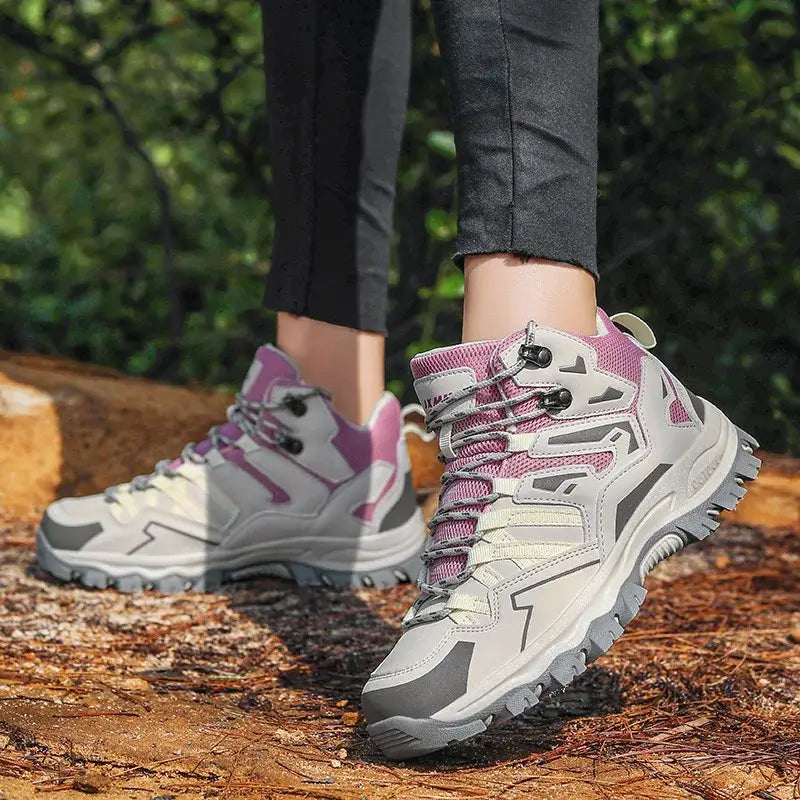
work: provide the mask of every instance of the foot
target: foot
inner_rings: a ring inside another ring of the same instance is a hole
[[[112,586],[128,592],[151,587],[162,591],[215,590],[224,582],[259,575],[274,575],[313,585],[384,586],[416,578],[425,532],[415,500],[398,402],[389,392],[381,397],[365,427],[353,426],[340,416],[322,390],[303,384],[294,365],[277,348],[261,347],[234,405],[228,410],[228,422],[211,430],[205,442],[188,445],[178,459],[158,463],[154,473],[108,489],[105,494],[54,502],[45,513],[37,537],[37,565],[58,578],[98,587]]]
[[[631,314],[617,315],[613,321],[599,311],[597,336],[578,336],[533,324],[501,341],[471,343],[421,354],[412,361],[415,386],[432,428],[438,430],[446,467],[439,507],[430,524],[433,535],[423,556],[426,566],[417,600],[404,619],[404,634],[367,682],[362,698],[370,736],[387,757],[399,759],[422,755],[472,736],[535,705],[545,692],[566,686],[617,639],[638,611],[645,595],[644,577],[659,561],[716,530],[721,509],[732,509],[745,493],[743,482],[755,478],[760,462],[752,454],[757,444],[707,401],[692,394],[647,350],[655,344],[651,329]]]

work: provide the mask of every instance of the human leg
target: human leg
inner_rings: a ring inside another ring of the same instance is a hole
[[[525,324],[519,320],[534,319],[541,324],[580,334],[596,333],[596,311],[595,278],[587,270],[568,263],[518,256],[512,253],[469,256],[464,260],[465,283],[462,338],[464,342],[502,338]]]
[[[597,106],[598,3],[585,0],[570,3],[548,0],[533,3],[473,0],[437,0],[432,4],[447,80],[458,156],[459,180],[459,229],[456,260],[465,270],[464,341],[498,338],[524,326],[529,319],[578,333],[595,331]]]
[[[301,369],[305,380],[311,384],[325,387],[331,394],[332,402],[346,418],[360,425],[364,424],[385,390],[384,367],[385,338],[383,334],[332,324],[305,316],[295,316],[279,311],[278,319],[277,344]]]
[[[132,591],[143,588],[215,590],[223,582],[260,574],[278,575],[305,584],[380,586],[415,577],[425,530],[416,505],[398,401],[383,389],[383,339],[394,171],[404,110],[408,63],[407,0],[276,0],[264,3],[276,228],[275,250],[267,297],[279,311],[278,348],[260,347],[224,424],[212,428],[205,440],[187,446],[177,458],[159,463],[153,472],[95,496],[57,501],[44,514],[36,543],[39,566],[59,578]]]
[[[267,302],[279,312],[277,345],[291,355],[308,379],[329,389],[338,408],[353,422],[363,422],[383,390],[383,349],[396,166],[404,121],[410,60],[410,8],[407,0],[263,0],[270,135],[275,203],[275,244],[267,289]]]
[[[437,430],[445,468],[438,508],[431,521],[419,596],[404,619],[404,634],[364,687],[362,702],[372,740],[392,759],[423,755],[472,736],[535,705],[548,692],[562,688],[612,645],[644,601],[644,577],[659,561],[716,530],[720,510],[734,508],[758,470],[754,438],[740,430],[709,402],[690,393],[650,351],[656,340],[647,325],[632,315],[595,314],[593,292],[569,281],[575,275],[593,283],[593,167],[588,140],[571,138],[569,122],[587,134],[594,104],[583,83],[592,87],[597,70],[579,51],[596,52],[596,2],[563,3],[522,0],[435,0],[453,102],[461,194],[459,247],[467,262],[464,343],[415,356],[410,365],[430,429]],[[566,99],[581,97],[571,117],[558,121]],[[563,74],[553,74],[549,65],[566,54]],[[483,258],[470,273],[470,257]],[[562,263],[541,264],[536,255]],[[524,33],[526,46],[512,45]]]

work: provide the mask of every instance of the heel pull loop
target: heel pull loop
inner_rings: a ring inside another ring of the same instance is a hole
[[[623,332],[631,336],[644,348],[648,350],[653,349],[656,345],[656,338],[654,333],[647,323],[635,315],[629,312],[621,312],[611,316],[610,319],[615,326]]]

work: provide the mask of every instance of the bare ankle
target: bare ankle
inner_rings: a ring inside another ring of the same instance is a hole
[[[384,366],[384,352],[385,338],[379,333],[361,331],[305,317],[300,317],[281,312],[278,316],[277,345],[297,364],[306,383],[320,386],[331,392],[333,404],[344,417],[355,424],[364,425],[385,387]]]
[[[465,263],[465,293],[462,340],[466,342],[502,338],[523,327],[531,320],[543,325],[585,335],[596,334],[596,306],[595,279],[589,272],[578,266],[535,258],[524,258],[508,253],[469,256]]]

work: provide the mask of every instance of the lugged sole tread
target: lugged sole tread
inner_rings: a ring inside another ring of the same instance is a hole
[[[621,635],[638,612],[646,595],[646,590],[641,584],[645,575],[661,561],[692,542],[702,541],[719,527],[718,510],[733,510],[746,493],[743,483],[756,479],[761,462],[753,454],[759,443],[751,436],[737,427],[739,444],[732,468],[726,478],[706,502],[651,536],[652,546],[643,548],[641,562],[668,535],[675,534],[681,538],[681,546],[648,564],[645,574],[634,576],[642,565],[638,563],[620,589],[617,599],[611,610],[592,621],[582,642],[576,647],[561,653],[538,679],[524,686],[513,689],[497,701],[464,722],[446,723],[435,720],[394,717],[380,721],[367,727],[368,734],[386,757],[393,760],[402,760],[426,755],[485,731],[489,724],[501,724],[532,709],[550,692],[564,688],[593,661],[606,652]],[[399,744],[386,735],[390,731],[399,731],[410,738]],[[708,510],[718,512],[709,517]]]
[[[331,588],[387,588],[410,581],[409,576],[416,576],[420,567],[419,556],[414,556],[401,563],[366,572],[352,572],[326,569],[295,562],[267,562],[233,570],[215,569],[198,576],[187,576],[176,573],[156,579],[149,579],[135,572],[122,576],[113,576],[95,567],[70,565],[58,558],[39,532],[37,536],[37,567],[60,581],[78,583],[88,588],[101,589],[112,588],[123,593],[135,593],[154,590],[162,593],[199,592],[217,592],[227,584],[263,577],[276,577],[290,580],[300,586],[315,586]]]

